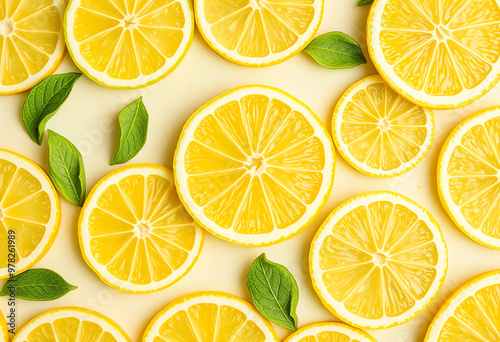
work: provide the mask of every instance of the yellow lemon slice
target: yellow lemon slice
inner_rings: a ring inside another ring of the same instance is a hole
[[[70,0],[64,23],[68,49],[76,65],[88,76],[101,85],[116,88],[135,88],[144,87],[157,82],[165,77],[179,65],[191,45],[194,29],[194,21],[191,2],[187,0]]]
[[[4,316],[0,311],[0,339],[4,341],[5,342],[9,342],[9,333]]]
[[[104,282],[118,289],[129,292],[152,292],[168,287],[182,278],[193,267],[201,252],[204,238],[204,231],[193,220],[185,210],[176,193],[172,171],[159,166],[148,164],[140,164],[123,167],[109,174],[96,184],[86,200],[79,219],[79,234],[81,251],[86,262]]]
[[[338,103],[333,114],[332,133],[336,146],[346,160],[356,169],[366,174],[377,177],[393,177],[409,171],[417,165],[428,152],[433,139],[434,131],[434,119],[432,111],[413,104],[400,96],[389,87],[378,74],[367,77],[351,86],[344,94]]]
[[[46,342],[65,341],[119,342],[132,342],[124,331],[112,320],[96,312],[85,309],[74,307],[67,307],[46,311],[33,319],[21,328],[15,336],[12,342],[23,342],[42,341]]]
[[[177,187],[181,200],[198,223],[214,235],[237,244],[249,246],[269,245],[291,238],[307,227],[325,204],[332,187],[334,172],[334,158],[333,145],[322,123],[310,109],[291,96],[278,89],[254,85],[234,89],[207,103],[192,116],[183,129],[174,158],[174,168]]]
[[[495,0],[378,0],[373,5],[368,19],[367,30],[369,52],[378,71],[394,89],[411,101],[424,107],[437,108],[455,108],[467,105],[482,96],[496,84],[500,77],[500,51],[498,47],[500,40],[500,11],[499,2]]]
[[[496,341],[500,340],[500,317],[499,313],[500,301],[500,271],[494,271],[477,277],[466,284],[461,288],[443,305],[430,326],[426,334],[425,342],[439,342],[466,341],[475,342]]]
[[[318,323],[309,325],[301,328],[287,338],[284,342],[377,342],[373,337],[362,331],[344,324],[326,322],[328,323]]]
[[[438,190],[442,204],[457,226],[470,238],[484,245],[494,248],[500,248],[500,107],[493,107],[479,112],[463,121],[449,136],[442,149],[438,164]]]
[[[187,341],[192,342],[219,341],[244,342],[280,342],[271,324],[260,315],[251,305],[239,298],[232,295],[220,292],[201,292],[182,297],[170,304],[155,316],[148,326],[144,334],[143,342]]]
[[[62,60],[65,49],[62,21],[65,9],[65,3],[61,0],[12,0],[10,1],[0,1],[0,95],[19,93],[32,87],[54,71],[59,65]]]
[[[441,231],[434,219],[425,209],[404,196],[390,192],[374,192],[356,196],[337,207],[325,221],[313,240],[310,253],[310,269],[314,287],[325,306],[343,321],[360,328],[379,329],[395,326],[409,321],[431,304],[441,287],[447,271],[447,248]]]
[[[196,20],[201,33],[209,45],[217,52],[230,61],[247,66],[266,66],[276,64],[284,61],[299,53],[313,38],[317,31],[321,22],[323,14],[324,0],[201,0],[195,0]]]
[[[7,278],[12,273],[18,274],[29,268],[37,262],[47,253],[55,239],[61,222],[61,216],[60,201],[55,189],[45,172],[36,164],[23,156],[9,151],[0,149],[0,243],[5,248],[0,248],[0,279]]]

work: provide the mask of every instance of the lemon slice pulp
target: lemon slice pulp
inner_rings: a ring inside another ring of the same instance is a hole
[[[325,323],[318,323],[305,326],[301,328],[287,338],[284,342],[377,342],[375,339],[363,331],[344,324],[327,322]]]

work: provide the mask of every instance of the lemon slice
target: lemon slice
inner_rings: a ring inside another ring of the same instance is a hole
[[[409,321],[429,306],[441,287],[447,271],[447,248],[441,230],[431,215],[421,206],[399,194],[390,192],[374,192],[360,195],[345,202],[335,209],[319,229],[312,243],[310,255],[310,269],[314,287],[325,306],[343,321],[360,328],[379,329],[395,326]]]
[[[194,29],[194,21],[191,2],[187,0],[156,0],[152,1],[136,0],[70,0],[64,23],[68,49],[76,65],[88,76],[101,85],[116,88],[135,88],[144,87],[157,82],[165,77],[179,65],[191,45]]]
[[[475,342],[496,341],[500,341],[500,316],[498,312],[500,305],[500,271],[495,271],[476,277],[461,288],[449,299],[443,305],[431,324],[426,335],[425,342],[439,342],[466,341]]]
[[[353,328],[347,325],[338,323],[319,323],[313,324],[303,327],[288,337],[284,342],[377,342],[375,339],[366,333],[358,329]]]
[[[233,62],[247,66],[266,66],[276,64],[284,61],[299,53],[312,40],[318,29],[323,15],[324,0],[216,0],[195,0],[196,20],[201,33],[209,45],[217,52],[225,58]]]
[[[437,108],[455,108],[464,106],[474,101],[486,93],[498,82],[500,75],[500,51],[498,47],[500,39],[500,8],[497,0],[380,0],[373,4],[368,20],[367,29],[369,52],[376,68],[394,89],[411,101],[424,107]]]
[[[5,342],[9,342],[9,333],[4,316],[0,311],[0,339],[4,341]]]
[[[251,305],[239,298],[232,295],[220,292],[201,292],[182,297],[170,304],[155,316],[148,326],[144,334],[143,342],[187,341],[192,342],[218,341],[245,342],[280,342],[271,324],[260,315]]]
[[[249,246],[269,245],[288,239],[302,231],[313,220],[325,203],[331,190],[334,173],[334,158],[333,145],[323,125],[311,110],[294,98],[280,90],[264,86],[253,85],[234,89],[209,102],[193,115],[183,129],[174,158],[174,168],[177,187],[181,200],[198,223],[214,235],[237,244]]]
[[[182,278],[193,267],[201,252],[204,238],[204,231],[193,220],[185,210],[176,193],[172,172],[166,168],[149,164],[139,164],[121,168],[109,174],[96,184],[85,203],[80,216],[79,225],[79,234],[81,251],[86,262],[104,282],[123,291],[132,292],[152,292],[168,287]]]
[[[438,164],[438,190],[442,204],[457,226],[468,236],[475,241],[487,246],[500,249],[500,107],[493,107],[479,112],[463,121],[449,136],[442,149]]]
[[[21,273],[36,263],[47,253],[55,239],[61,222],[61,216],[60,201],[55,189],[48,177],[40,167],[28,159],[18,154],[5,150],[0,149],[0,245],[6,246],[0,249],[0,279],[7,278],[14,270],[15,274]]]
[[[434,131],[434,119],[432,111],[413,104],[401,97],[388,86],[379,75],[367,77],[351,86],[344,94],[338,103],[333,114],[332,133],[336,146],[346,160],[356,169],[366,174],[377,177],[393,177],[409,171],[417,165],[428,152],[433,139]]]
[[[64,55],[65,46],[62,25],[62,21],[65,9],[64,0],[12,0],[10,1],[0,1],[0,95],[19,93],[32,87],[54,71],[59,65]]]
[[[44,312],[33,319],[21,328],[15,336],[12,342],[23,342],[42,341],[46,342],[61,341],[118,342],[132,342],[126,334],[115,322],[101,314],[96,312],[81,308],[73,307],[65,307]]]

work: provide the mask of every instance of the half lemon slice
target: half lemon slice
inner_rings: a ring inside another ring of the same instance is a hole
[[[198,223],[214,235],[237,244],[249,246],[270,245],[291,238],[307,227],[324,205],[332,188],[334,172],[334,158],[333,145],[323,124],[310,109],[293,97],[278,89],[255,85],[237,88],[218,97],[199,109],[187,122],[182,132],[175,155],[174,164],[176,183],[181,200]]]
[[[165,77],[179,65],[191,45],[194,29],[194,18],[190,0],[157,0],[153,1],[135,0],[71,0],[66,13],[64,25],[68,49],[76,65],[88,76],[101,85],[116,88],[135,88],[144,87],[157,82]]]
[[[373,337],[362,331],[344,324],[336,323],[330,323],[318,323],[305,326],[301,328],[287,338],[284,342],[377,342]]]
[[[388,192],[374,192],[360,195],[345,202],[335,209],[322,225],[313,240],[310,253],[310,269],[314,287],[325,306],[343,321],[360,328],[381,329],[403,324],[416,316],[431,304],[443,283],[447,270],[447,248],[441,230],[432,216],[423,208],[411,200],[396,193]]]
[[[96,184],[85,203],[80,216],[79,225],[80,246],[84,259],[103,281],[114,287],[127,292],[153,292],[170,286],[185,276],[194,265],[200,255],[204,238],[204,231],[193,220],[185,210],[176,193],[172,172],[166,168],[149,164],[140,164],[123,167],[109,174]]]

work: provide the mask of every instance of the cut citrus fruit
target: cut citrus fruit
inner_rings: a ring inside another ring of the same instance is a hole
[[[312,40],[320,25],[323,14],[324,0],[195,0],[196,20],[201,33],[207,42],[212,48],[226,59],[239,64],[249,66],[266,66],[276,64],[286,60],[299,53]]]
[[[500,303],[500,271],[495,271],[476,277],[461,288],[443,305],[431,324],[427,332],[425,342],[475,342],[496,341],[500,341],[500,317],[499,313]]]
[[[79,234],[81,251],[86,262],[104,282],[118,289],[129,292],[152,292],[168,287],[182,278],[193,267],[201,252],[205,233],[193,220],[185,210],[176,193],[172,172],[166,168],[149,164],[138,164],[121,168],[107,175],[95,186],[84,204],[79,221]]]
[[[143,342],[165,342],[169,341],[204,342],[208,341],[255,342],[280,342],[271,324],[256,311],[251,305],[239,298],[232,295],[220,292],[201,292],[182,297],[170,304],[155,316],[148,326],[144,334]]]
[[[18,274],[29,268],[37,262],[47,253],[55,239],[61,222],[61,216],[60,201],[55,189],[45,172],[37,165],[21,155],[5,150],[0,149],[0,244],[5,247],[0,249],[0,279],[6,278],[13,273]]]
[[[409,171],[421,161],[429,150],[434,134],[434,119],[432,111],[413,104],[401,97],[388,86],[379,75],[374,75],[357,82],[346,91],[338,103],[333,114],[332,133],[335,144],[342,155],[354,168],[366,174],[377,177],[393,177]]]
[[[498,0],[378,0],[373,5],[368,19],[367,34],[369,52],[376,68],[389,85],[411,101],[424,107],[435,108],[455,108],[467,105],[482,96],[496,84],[500,77],[500,51],[498,47],[500,42],[500,9]]]
[[[214,235],[237,244],[249,246],[269,245],[288,239],[302,231],[316,216],[325,203],[331,190],[334,173],[334,158],[333,145],[323,125],[311,110],[294,98],[280,90],[256,85],[237,88],[222,95],[205,105],[193,115],[183,129],[174,158],[174,168],[177,187],[181,200],[198,223]]]
[[[487,246],[500,249],[500,107],[493,107],[479,112],[463,121],[449,136],[442,149],[438,164],[438,190],[441,201],[448,214],[462,231],[473,240]]]
[[[153,1],[135,0],[70,0],[64,23],[68,49],[76,65],[92,79],[102,85],[115,88],[139,88],[155,83],[164,78],[179,65],[191,45],[194,29],[194,21],[191,2],[187,0],[157,0]]]
[[[341,323],[331,323],[328,322],[324,323],[319,323],[313,324],[303,327],[288,337],[284,342],[377,342],[375,339],[363,331],[360,330]]]
[[[9,342],[9,333],[7,325],[4,317],[2,313],[0,311],[0,339],[5,342]]]
[[[312,243],[310,255],[310,269],[314,287],[324,305],[338,317],[350,324],[360,328],[381,329],[403,324],[416,316],[430,305],[441,287],[447,271],[447,248],[441,231],[434,219],[426,210],[411,200],[399,194],[390,192],[374,192],[360,195],[345,202],[335,209],[319,229]]]
[[[62,21],[65,9],[64,1],[60,0],[13,0],[11,1],[0,1],[0,95],[19,93],[32,87],[54,71],[59,65],[64,55],[65,48]]]
[[[12,342],[25,342],[42,341],[46,342],[65,341],[76,341],[81,342],[85,341],[100,342],[132,342],[126,334],[115,322],[101,314],[96,312],[81,308],[73,307],[66,307],[47,311],[34,318],[20,329],[15,336]]]

